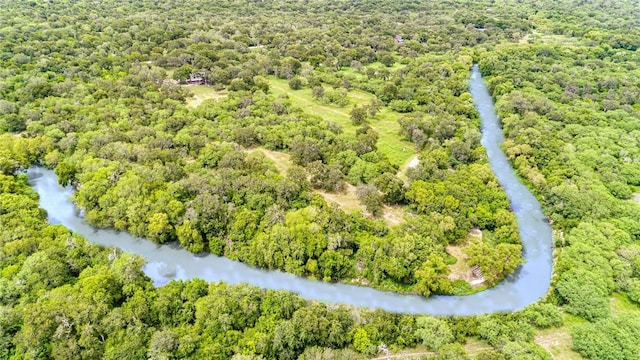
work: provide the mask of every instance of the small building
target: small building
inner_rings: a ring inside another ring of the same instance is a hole
[[[186,84],[191,85],[206,85],[207,82],[205,77],[203,73],[194,73],[190,74],[189,78],[185,80]]]
[[[201,77],[190,77],[190,78],[185,80],[186,84],[191,85],[204,85],[205,83],[205,79]]]

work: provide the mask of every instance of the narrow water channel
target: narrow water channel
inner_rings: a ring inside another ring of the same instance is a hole
[[[181,248],[169,245],[159,245],[147,240],[133,237],[127,233],[106,229],[96,229],[84,222],[78,211],[69,199],[73,190],[59,186],[54,171],[34,166],[28,170],[31,186],[40,194],[40,206],[46,210],[52,223],[61,224],[87,238],[90,242],[102,245],[118,247],[124,251],[142,256],[147,262],[143,269],[156,286],[161,286],[173,279],[201,278],[210,281],[222,281],[233,284],[246,283],[268,289],[276,289],[292,291],[307,299],[313,299],[329,303],[343,303],[359,307],[376,308],[394,312],[442,315],[470,315],[518,310],[544,296],[549,287],[552,271],[552,233],[538,202],[516,176],[500,146],[503,140],[502,131],[490,96],[477,67],[474,64],[468,84],[482,122],[482,143],[486,149],[492,169],[506,193],[516,214],[526,262],[500,284],[490,289],[469,296],[434,296],[429,298],[391,293],[353,285],[327,283],[303,278],[277,271],[260,270],[235,261],[213,255],[196,256]]]

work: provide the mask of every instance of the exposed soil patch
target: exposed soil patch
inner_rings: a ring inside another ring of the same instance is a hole
[[[410,168],[416,168],[419,164],[419,156],[418,154],[414,154],[400,167],[396,176],[406,182],[408,181],[406,174],[407,170]]]
[[[383,210],[383,214],[382,216],[387,223],[391,225],[396,225],[400,224],[404,222],[406,213],[403,207],[399,206],[385,206]]]
[[[346,184],[345,191],[340,193],[323,191],[321,190],[315,190],[315,192],[321,195],[328,202],[332,202],[338,204],[344,211],[359,211],[366,214],[369,214],[359,200],[356,193],[356,187],[350,184]],[[392,226],[404,222],[405,210],[400,206],[393,206],[385,205],[381,212],[381,218],[385,220],[386,223]]]
[[[468,245],[468,241],[460,245],[450,245],[446,247],[447,253],[456,258],[457,262],[449,266],[450,273],[448,277],[451,281],[459,280],[464,280],[474,287],[478,287],[485,282],[474,275],[472,269],[467,262],[468,258],[463,249]],[[476,238],[482,239],[482,231],[474,227],[467,236],[468,240]]]

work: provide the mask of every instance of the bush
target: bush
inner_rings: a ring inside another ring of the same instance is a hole
[[[301,78],[296,76],[289,80],[288,84],[291,90],[298,90],[302,88],[303,87],[303,83],[301,79]]]
[[[412,112],[416,109],[415,108],[417,105],[415,101],[403,100],[393,100],[389,103],[389,107],[393,110],[402,113],[407,113]]]

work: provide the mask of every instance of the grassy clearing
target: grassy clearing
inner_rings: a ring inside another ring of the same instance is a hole
[[[472,356],[477,356],[480,352],[493,349],[486,341],[475,338],[467,338],[466,342],[463,346],[466,353]]]
[[[450,272],[448,278],[451,280],[463,280],[469,282],[471,279],[471,267],[467,263],[467,256],[464,252],[464,245],[450,245],[446,247],[446,252],[450,255],[457,259],[454,264],[448,265]]]
[[[359,71],[353,68],[349,67],[345,68],[343,68],[338,72],[340,73],[348,78],[352,79],[356,79],[359,81],[367,78],[367,76],[363,71]]]
[[[332,202],[338,204],[343,210],[348,211],[363,211],[364,208],[361,205],[357,197],[356,192],[356,187],[350,184],[346,184],[345,191],[341,193],[329,192],[321,190],[314,191],[319,194],[328,202]]]
[[[262,152],[266,158],[270,159],[274,164],[278,170],[280,174],[286,175],[288,171],[292,164],[290,159],[290,155],[286,153],[282,152],[274,151],[259,147],[248,150],[250,152]]]
[[[340,107],[322,104],[314,100],[311,93],[311,89],[291,90],[288,85],[288,81],[271,77],[269,81],[272,93],[277,96],[287,95],[295,106],[302,108],[307,113],[319,116],[326,120],[340,124],[345,132],[355,134],[356,128],[351,122],[349,114],[354,105],[364,104],[373,99],[374,95],[358,90],[349,90],[348,97],[352,106]],[[400,165],[404,164],[415,152],[413,144],[404,140],[398,135],[400,128],[398,120],[402,115],[387,108],[383,108],[374,118],[369,120],[369,125],[379,134],[378,149],[390,159],[393,164]]]
[[[390,67],[388,67],[380,62],[374,62],[364,67],[366,68],[381,69],[386,69],[390,71],[392,71],[404,68],[408,65],[397,62],[396,62]]]
[[[553,359],[579,360],[584,358],[581,355],[572,349],[573,346],[570,327],[565,325],[565,326],[558,328],[541,330],[537,331],[534,341],[545,349],[550,354]]]
[[[228,95],[227,90],[221,90],[219,91],[210,86],[204,85],[181,85],[186,89],[193,95],[186,100],[187,106],[192,107],[196,107],[206,100],[211,99],[217,100],[226,98]]]
[[[583,359],[580,354],[572,350],[572,341],[569,328],[565,326],[560,328],[538,331],[534,341],[547,350],[553,359],[579,360]],[[376,356],[370,360],[399,359],[407,360],[414,359],[423,359],[428,356],[436,355],[436,353],[431,351],[425,346],[419,346],[415,348],[403,350],[386,356]],[[462,346],[467,354],[474,358],[483,351],[494,349],[486,342],[476,338],[467,338],[466,343]]]
[[[346,184],[346,188],[344,192],[340,193],[328,192],[319,190],[315,190],[315,192],[321,195],[327,202],[338,204],[343,210],[348,212],[353,211],[360,212],[368,214],[364,206],[362,206],[356,194],[356,187],[350,184]],[[406,213],[404,208],[400,206],[393,206],[385,205],[381,212],[381,217],[387,224],[392,226],[400,224],[404,221]]]
[[[576,325],[588,322],[580,317],[565,313],[563,315],[564,325],[558,328],[545,329],[541,330],[537,330],[534,340],[537,344],[543,347],[550,354],[553,359],[558,359],[577,360],[584,359],[580,354],[573,349],[573,343],[571,335],[572,328]]]
[[[630,312],[639,312],[640,308],[637,304],[633,303],[625,294],[618,293],[614,293],[610,298],[611,313],[615,315]]]
[[[405,207],[396,205],[394,206],[385,205],[382,214],[382,218],[390,225],[398,225],[404,222],[407,215],[406,209]]]
[[[361,69],[363,70],[359,71],[351,67],[345,67],[341,68],[338,72],[342,74],[359,80],[363,79],[367,77],[366,70],[369,68],[376,70],[386,69],[390,72],[400,69],[404,68],[408,65],[396,62],[393,66],[387,67],[383,64],[379,62],[375,62],[365,66]]]

